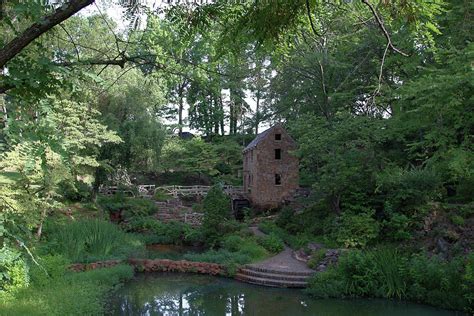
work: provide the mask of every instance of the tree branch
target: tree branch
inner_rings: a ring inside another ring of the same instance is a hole
[[[313,21],[310,8],[309,0],[306,0],[306,6],[308,18],[310,22],[311,27],[314,34],[318,37],[320,37],[320,35],[317,31],[313,23]]]
[[[368,6],[375,18],[387,41],[387,44],[390,49],[399,54],[406,57],[409,57],[409,55],[400,50],[393,45],[390,35],[386,29],[383,22],[381,18],[378,14],[376,10],[373,6],[374,5],[370,4],[369,0],[362,0],[362,4],[363,3]]]
[[[0,68],[1,68],[33,41],[39,37],[44,33],[60,23],[64,21],[87,6],[93,3],[96,0],[70,0],[70,1],[57,9],[51,14],[45,17],[39,22],[33,24],[10,42],[0,49]]]

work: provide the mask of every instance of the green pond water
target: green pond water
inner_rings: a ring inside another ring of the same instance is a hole
[[[342,316],[346,315],[353,316],[387,315],[392,316],[427,316],[462,315],[458,313],[437,309],[433,307],[397,301],[360,299],[361,300],[311,299],[300,290],[272,288],[256,286],[225,278],[191,274],[167,273],[152,273],[150,274],[137,274],[135,278],[126,284],[116,292],[109,302],[109,315],[223,315],[245,315],[296,316],[301,315]]]

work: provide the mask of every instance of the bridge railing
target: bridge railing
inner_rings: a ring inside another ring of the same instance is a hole
[[[145,197],[153,195],[158,191],[162,191],[174,197],[183,196],[204,196],[208,193],[212,186],[194,185],[196,186],[179,186],[175,185],[169,186],[142,185],[138,185],[137,188],[139,197]],[[102,186],[99,190],[100,193],[108,195],[114,194],[120,192],[135,197],[136,195],[132,189],[125,189],[120,187],[114,186]],[[224,185],[223,189],[225,193],[231,196],[240,195],[245,195],[243,188],[244,187],[238,186]]]

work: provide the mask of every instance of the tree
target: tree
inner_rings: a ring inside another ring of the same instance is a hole
[[[230,210],[230,199],[223,191],[222,187],[219,185],[215,185],[208,192],[203,202],[204,216],[202,226],[202,230],[205,236],[207,243],[212,246],[216,245],[220,237],[225,233],[222,229],[222,224],[229,218]]]

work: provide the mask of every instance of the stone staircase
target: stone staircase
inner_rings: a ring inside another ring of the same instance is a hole
[[[275,287],[294,288],[305,288],[310,278],[315,272],[297,271],[285,271],[251,265],[247,265],[237,271],[239,272],[235,275],[235,279],[245,282],[259,285]]]
[[[201,224],[203,215],[194,211],[191,207],[185,206],[182,203],[179,199],[172,199],[165,202],[155,202],[158,209],[154,216],[158,220],[162,222],[178,221],[181,222],[188,223],[194,226],[198,226]]]

